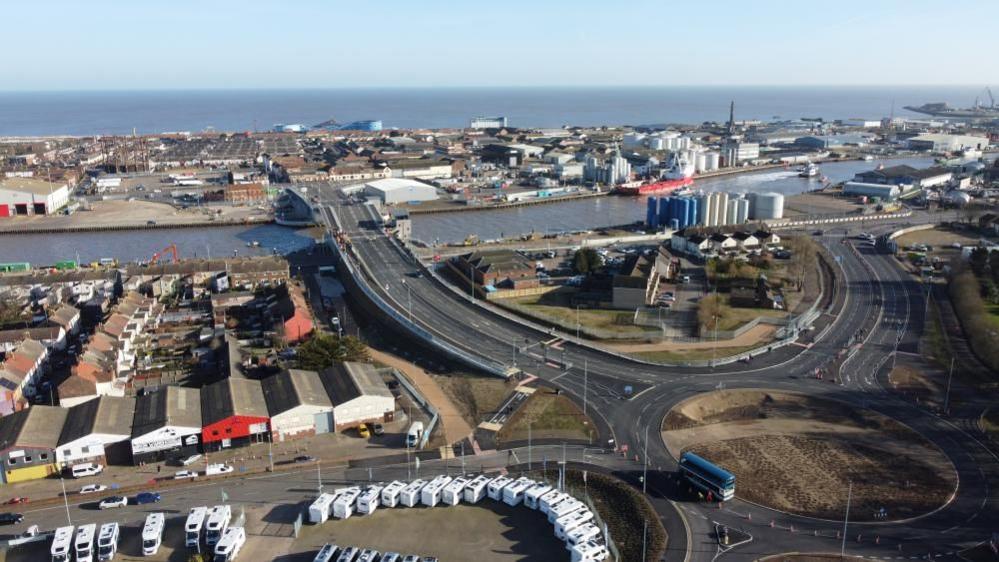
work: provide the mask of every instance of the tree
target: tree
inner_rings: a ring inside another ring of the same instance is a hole
[[[584,275],[592,273],[597,269],[603,265],[601,256],[592,248],[581,248],[575,252],[573,259],[573,270],[578,274]]]
[[[299,368],[318,371],[330,367],[336,362],[353,361],[364,361],[368,359],[367,347],[356,337],[318,334],[298,347],[296,355]]]
[[[785,240],[792,253],[788,269],[789,274],[795,287],[799,290],[803,288],[806,275],[811,269],[815,267],[817,256],[817,250],[814,242],[810,239],[804,236],[798,236]]]
[[[25,320],[22,308],[15,298],[5,295],[0,298],[0,327],[5,326],[19,324]]]
[[[706,296],[701,299],[698,305],[698,321],[703,331],[715,329],[718,319],[723,316],[723,297],[715,293]]]

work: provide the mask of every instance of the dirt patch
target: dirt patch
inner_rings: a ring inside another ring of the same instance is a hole
[[[945,389],[932,378],[929,372],[914,365],[902,364],[897,364],[889,375],[889,381],[895,390],[915,400],[920,403],[937,407],[942,406],[944,399]]]
[[[497,411],[506,397],[515,387],[518,382],[504,380],[494,377],[490,377],[468,374],[457,374],[441,375],[433,374],[432,378],[454,405],[465,422],[473,428]]]
[[[597,433],[591,421],[573,401],[546,388],[542,388],[534,392],[497,434],[497,441],[501,443],[528,439],[528,426],[530,426],[530,438],[535,439],[544,439],[591,440],[596,439]]]
[[[837,401],[778,391],[735,390],[713,392],[681,402],[668,413],[663,423],[664,441],[674,457],[689,449],[737,475],[736,494],[743,499],[796,514],[833,519],[844,516],[848,483],[853,483],[851,520],[882,520],[874,515],[884,507],[890,520],[903,519],[926,513],[945,503],[957,485],[953,467],[942,452],[910,428],[876,412],[856,408]]]

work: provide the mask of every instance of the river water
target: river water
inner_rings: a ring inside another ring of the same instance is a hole
[[[413,238],[429,243],[461,242],[470,234],[477,234],[482,240],[487,240],[533,232],[560,232],[627,224],[644,220],[647,197],[606,196],[580,200],[496,210],[413,215]],[[708,192],[723,191],[732,193],[773,192],[792,195],[818,188],[820,184],[817,179],[800,178],[794,168],[787,170],[773,169],[757,172],[697,180],[694,188]],[[906,158],[874,162],[851,161],[820,164],[821,173],[834,183],[852,179],[856,173],[872,169],[880,163],[890,166],[904,163],[918,168],[933,165],[933,158]]]

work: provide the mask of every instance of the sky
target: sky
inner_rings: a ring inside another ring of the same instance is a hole
[[[999,66],[985,54],[999,52],[999,34],[993,32],[999,9],[996,0],[839,0],[835,2],[720,0],[707,1],[641,0],[504,0],[500,1],[386,0],[198,0],[145,0],[134,2],[103,0],[38,0],[9,2],[3,7],[5,52],[0,90],[95,90],[136,89],[428,87],[441,86],[726,85],[999,85]]]

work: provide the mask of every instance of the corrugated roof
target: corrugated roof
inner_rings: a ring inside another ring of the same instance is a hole
[[[260,381],[247,379],[242,379],[230,377],[201,388],[201,396],[203,427],[236,415],[256,417],[268,417],[268,412]]]
[[[71,442],[91,434],[130,434],[137,399],[130,397],[101,396],[97,398],[69,408],[65,426],[58,441],[60,445]]]
[[[60,435],[65,424],[68,413],[68,409],[52,406],[36,405],[24,410],[19,411],[0,419],[0,442],[4,450],[22,447],[44,448],[55,449],[58,445]]]
[[[292,409],[300,405],[307,405],[332,407],[332,403],[321,378],[318,372],[294,369],[285,372],[279,373],[262,381],[262,388],[267,403],[269,414],[273,416]]]
[[[16,178],[7,178],[0,181],[0,189],[31,193],[35,195],[48,195],[66,187],[67,185],[48,182],[43,180],[32,178]]]
[[[334,364],[331,368],[325,369],[320,373],[324,385],[333,404],[337,406],[362,395],[373,396],[392,397],[393,395],[373,366],[365,363],[348,362]]]
[[[143,435],[168,425],[198,428],[202,427],[202,409],[201,394],[198,389],[192,388],[170,386],[156,392],[148,393],[138,397],[135,406],[135,412],[132,424],[132,438]]]

